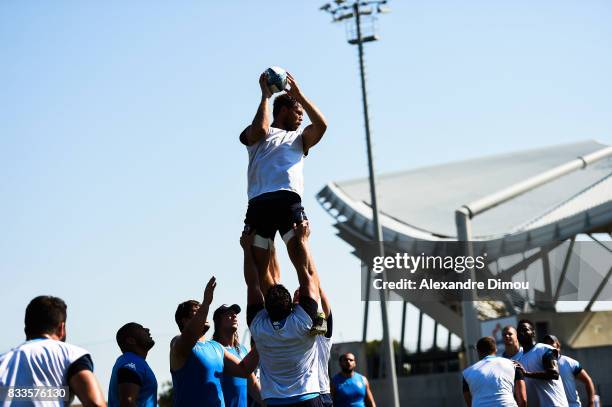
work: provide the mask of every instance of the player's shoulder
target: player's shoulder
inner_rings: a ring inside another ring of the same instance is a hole
[[[203,343],[204,347],[218,355],[223,356],[225,352],[225,348],[223,345],[216,341],[212,340],[208,340]]]
[[[256,311],[254,316],[249,325],[249,329],[252,330],[257,328],[259,324],[260,324],[267,319],[269,319],[268,314],[265,308],[266,307],[262,307]]]
[[[566,355],[560,355],[559,358],[559,363],[563,363],[567,364],[571,366],[576,366],[581,364],[576,360]]]
[[[367,377],[357,372],[355,372],[354,375],[356,379],[361,381],[365,384],[369,383],[368,382]]]
[[[17,348],[20,352],[32,354],[43,353],[46,355],[54,354],[64,358],[73,360],[90,353],[87,350],[77,345],[54,339],[41,338],[28,341]]]
[[[146,369],[146,362],[141,358],[136,357],[136,355],[127,352],[118,357],[116,363],[117,369],[125,369],[133,371],[137,373],[141,373],[142,371]]]

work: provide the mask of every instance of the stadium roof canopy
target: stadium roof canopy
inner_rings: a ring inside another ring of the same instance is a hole
[[[457,236],[454,213],[462,205],[490,195],[575,159],[610,147],[594,141],[576,143],[474,159],[377,176],[379,208],[385,241],[413,239],[436,240],[456,240]],[[530,247],[522,247],[521,251],[541,246],[547,242],[563,240],[581,233],[605,231],[609,233],[612,225],[612,155],[545,184],[474,217],[472,224],[474,239],[501,243],[500,238],[533,242]],[[371,217],[369,184],[367,178],[328,184],[317,196],[323,206],[341,222],[348,222],[368,240],[372,240],[373,228]]]
[[[521,184],[572,163],[573,170],[503,202],[471,219],[473,240],[481,241],[488,255],[489,267],[493,273],[504,273],[516,277],[522,269],[534,276],[546,275],[551,283],[533,289],[530,293],[516,292],[501,304],[478,304],[480,319],[495,318],[508,313],[514,314],[534,309],[550,309],[550,304],[539,300],[541,292],[558,301],[563,297],[561,288],[567,279],[563,270],[551,270],[550,264],[538,260],[550,257],[552,250],[567,252],[566,264],[572,250],[564,247],[580,233],[612,233],[612,147],[593,141],[582,142],[492,156],[381,175],[377,177],[378,202],[385,246],[400,249],[424,241],[442,242],[457,240],[456,211],[486,200]],[[319,203],[335,218],[340,237],[354,247],[356,256],[363,256],[363,247],[374,239],[369,183],[366,178],[327,184],[318,194]],[[414,304],[461,337],[462,329],[458,315],[460,308],[456,303],[433,302]],[[612,271],[604,271],[598,278],[601,282],[601,289],[592,291],[592,302],[601,296]]]

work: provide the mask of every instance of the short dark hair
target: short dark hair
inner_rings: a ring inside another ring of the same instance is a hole
[[[117,331],[116,338],[117,343],[122,352],[126,352],[127,338],[134,336],[134,330],[140,327],[140,325],[134,322],[131,322],[124,325]]]
[[[31,339],[44,334],[52,334],[61,323],[66,321],[67,315],[67,305],[61,298],[45,295],[32,299],[26,308],[25,317],[25,326],[24,330],[27,338]]]
[[[198,306],[201,304],[195,300],[188,300],[179,304],[175,312],[175,321],[178,326],[180,331],[182,332],[183,326],[182,320],[190,315],[192,310],[194,306]]]
[[[299,102],[294,98],[288,94],[284,93],[275,98],[273,104],[273,118],[276,118],[280,111],[282,107],[286,107],[290,109],[294,108],[299,105]]]
[[[560,348],[560,342],[558,338],[554,335],[550,334],[548,334],[544,336],[542,340],[543,343],[548,344],[548,342],[552,342],[551,346],[557,346],[557,344],[558,344]]]
[[[496,352],[496,342],[494,338],[489,336],[487,336],[479,339],[476,345],[476,348],[480,355],[488,355],[492,354]]]
[[[289,315],[293,307],[292,298],[288,290],[282,284],[276,284],[269,288],[265,298],[265,307],[271,320],[274,321],[279,321]]]
[[[534,328],[535,330],[535,326],[534,323],[530,320],[526,319],[522,319],[517,323],[517,327],[522,324],[529,324],[533,330]]]
[[[507,325],[503,327],[502,332],[502,333],[510,329],[512,329],[516,331],[516,328],[512,325]]]

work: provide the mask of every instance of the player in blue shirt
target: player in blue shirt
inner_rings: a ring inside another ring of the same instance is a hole
[[[225,350],[218,342],[205,339],[204,335],[208,328],[207,317],[217,280],[212,276],[205,289],[202,303],[192,300],[179,304],[175,314],[175,320],[180,329],[181,333],[171,341],[170,358],[170,367],[173,384],[173,395],[174,407],[190,407],[194,406],[207,407],[225,407],[221,381],[221,377],[225,374],[247,378],[255,369],[258,363],[258,353],[252,350],[241,362],[233,355]]]
[[[586,388],[587,393],[588,407],[593,407],[595,402],[595,388],[592,380],[584,368],[583,369],[579,362],[560,353],[561,345],[557,337],[553,335],[546,335],[543,339],[543,343],[547,344],[554,347],[558,350],[560,355],[558,361],[559,369],[566,396],[570,407],[581,407],[581,403],[578,394],[576,386],[576,378],[584,383]]]
[[[157,407],[157,382],[154,374],[146,361],[147,353],[155,344],[148,329],[139,324],[132,322],[126,324],[119,329],[116,335],[116,340],[123,354],[117,359],[113,368],[109,387],[108,400],[109,407],[122,407],[126,406],[149,407]]]
[[[375,407],[376,405],[367,378],[359,373],[355,372],[356,364],[356,360],[354,354],[350,353],[346,353],[340,356],[339,361],[341,372],[335,375],[331,381],[331,391],[333,402],[335,407]]]
[[[237,333],[238,327],[238,320],[237,316],[241,310],[240,306],[236,304],[229,306],[224,304],[215,310],[213,317],[214,327],[213,340],[217,342],[233,355],[242,360],[248,353],[247,348],[240,344]],[[258,402],[261,402],[259,384],[253,373],[247,379],[224,374],[221,381],[224,399],[226,407],[247,407],[247,390],[251,397]]]

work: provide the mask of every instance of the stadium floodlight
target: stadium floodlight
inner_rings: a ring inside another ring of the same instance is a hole
[[[375,175],[371,139],[365,78],[364,55],[363,43],[377,40],[374,23],[381,6],[387,3],[387,0],[354,0],[350,1],[342,0],[334,0],[334,3],[329,3],[320,9],[331,14],[334,22],[343,21],[350,22],[349,18],[354,18],[355,29],[353,34],[348,40],[349,44],[358,46],[359,56],[360,75],[368,164],[371,202],[375,236],[372,236],[378,245],[378,254],[384,258],[384,250],[382,228],[380,224],[377,200]],[[399,396],[395,364],[395,354],[389,328],[387,306],[388,292],[382,291],[380,301],[383,335],[383,344],[386,380],[384,381],[385,393],[391,397],[386,405],[399,407]],[[367,274],[363,332],[362,341],[365,345],[367,338],[368,316],[372,270],[370,269]],[[365,14],[370,21],[371,25],[371,32],[366,35],[362,35],[362,18]],[[386,281],[386,272],[383,270],[383,277]]]

